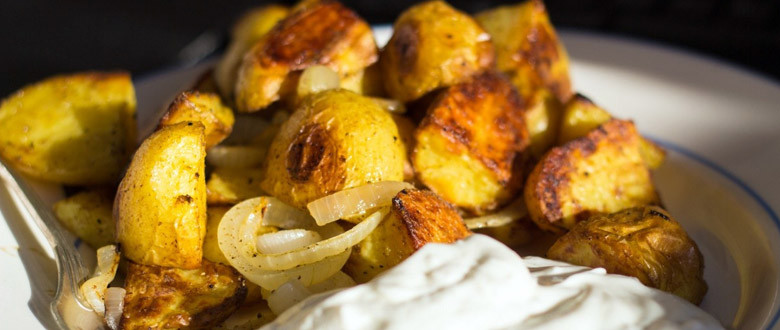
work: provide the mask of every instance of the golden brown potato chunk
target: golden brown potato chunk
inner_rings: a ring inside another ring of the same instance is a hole
[[[520,4],[500,7],[480,13],[475,17],[491,36],[495,45],[496,59],[496,65],[499,70],[508,74],[524,99],[531,97],[535,90],[541,87],[548,89],[557,97],[560,102],[566,102],[572,94],[568,69],[569,65],[568,56],[563,46],[558,40],[556,33],[550,21],[542,0],[529,0]]]
[[[571,228],[578,220],[582,220],[594,213],[611,213],[630,207],[660,203],[651,179],[650,173],[640,154],[641,139],[632,122],[613,119],[590,132],[585,136],[571,141],[559,147],[555,147],[540,160],[529,177],[525,187],[524,197],[532,220],[542,229],[558,232]]]
[[[206,227],[206,193],[204,169],[205,165],[205,148],[204,127],[199,123],[189,122],[164,127],[146,139],[136,152],[125,176],[119,186],[114,206],[117,241],[121,244],[123,256],[137,263],[190,269],[199,267],[202,257],[202,245]]]
[[[182,92],[178,97],[176,97],[161,120],[159,126],[162,127],[184,122],[200,122],[205,127],[206,145],[206,149],[216,145],[230,135],[235,120],[232,109],[224,105],[218,95],[211,93],[202,93],[194,91]]]
[[[305,3],[280,22],[251,48],[245,57],[238,71],[235,93],[237,110],[241,112],[253,112],[263,109],[273,102],[294,92],[297,84],[297,74],[290,74],[313,65],[324,65],[334,70],[343,78],[358,73],[377,60],[377,48],[369,25],[356,14],[336,1],[324,0]]]
[[[602,108],[598,106],[586,97],[580,94],[577,94],[568,101],[564,107],[558,139],[558,145],[563,144],[576,138],[583,136],[600,125],[612,119],[611,114]],[[641,138],[640,145],[640,154],[647,165],[652,169],[658,168],[662,164],[665,159],[665,150],[648,139]]]
[[[496,208],[510,199],[521,186],[521,176],[512,174],[520,172],[514,170],[516,155],[525,149],[529,141],[524,119],[523,104],[511,84],[499,74],[487,72],[478,75],[464,82],[446,88],[431,105],[415,133],[416,142],[412,157],[412,163],[418,179],[430,189],[455,205],[476,214],[482,214]]]
[[[86,72],[69,75],[56,76],[23,88],[5,99],[0,105],[0,155],[17,169],[33,177],[52,182],[75,185],[115,184],[135,145],[136,127],[135,114],[136,102],[134,89],[129,74],[124,72]]]
[[[220,93],[228,100],[232,100],[232,98],[237,77],[237,72],[244,56],[250,48],[272,29],[275,25],[289,14],[289,8],[279,5],[268,5],[261,7],[252,9],[246,12],[235,24],[231,32],[231,41],[227,49],[214,70],[214,79],[218,88]]]
[[[547,257],[579,265],[591,267],[603,267],[610,273],[636,277],[645,285],[675,294],[695,304],[699,304],[707,291],[707,285],[703,278],[704,260],[695,242],[689,237],[684,229],[663,209],[653,206],[646,206],[628,209],[607,215],[596,215],[576,225],[566,234],[559,238],[547,253]]]
[[[355,246],[344,270],[349,275],[358,282],[366,282],[380,273],[396,265],[408,257],[427,243],[451,243],[472,234],[466,227],[455,208],[432,192],[427,190],[405,189],[400,192],[393,198],[391,214],[365,239]]]
[[[112,215],[114,192],[107,189],[97,189],[84,191],[59,201],[53,205],[53,210],[55,215],[58,219],[66,228],[95,249],[108,245],[113,244],[114,240],[115,226],[115,222]]]
[[[404,149],[396,126],[390,114],[379,107],[375,101],[346,90],[330,90],[309,96],[283,125],[272,143],[268,153],[266,171],[261,187],[264,191],[290,205],[304,209],[307,203],[337,191],[375,182],[403,180],[404,162]]]
[[[468,15],[451,7],[443,1],[428,1],[409,8],[401,14],[395,23],[393,35],[381,53],[380,62],[386,90],[390,96],[404,102],[412,101],[435,89],[461,82],[474,74],[493,67],[494,63],[494,52],[490,37],[475,20]]]
[[[129,263],[125,285],[126,293],[123,312],[119,329],[210,329],[218,325],[235,312],[246,297],[247,291],[244,278],[231,267],[204,260],[200,268],[189,270]]]

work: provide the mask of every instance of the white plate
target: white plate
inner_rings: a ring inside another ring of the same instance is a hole
[[[633,118],[642,132],[664,145],[669,152],[668,161],[654,174],[664,203],[698,243],[705,257],[705,276],[710,288],[702,306],[726,325],[742,329],[778,328],[780,281],[780,221],[775,210],[780,209],[780,176],[775,172],[780,167],[780,86],[773,82],[715,61],[675,50],[639,42],[580,33],[564,32],[562,38],[572,57],[572,74],[575,88],[619,117]],[[50,322],[44,315],[54,287],[56,271],[50,250],[35,229],[31,229],[4,188],[0,190],[0,240],[0,313],[4,328],[23,329],[38,328]],[[180,89],[185,88],[211,64],[205,63],[192,68],[172,70],[138,79],[136,83],[140,127],[151,127],[157,120],[156,114]],[[46,193],[50,202],[59,198],[61,191],[43,185],[40,191]],[[377,40],[382,45],[389,37],[389,28],[376,28]]]

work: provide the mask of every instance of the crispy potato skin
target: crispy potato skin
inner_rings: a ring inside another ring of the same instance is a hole
[[[355,246],[344,270],[349,275],[358,282],[366,282],[383,271],[396,265],[408,257],[427,243],[451,243],[471,234],[454,207],[429,190],[404,189],[393,198],[391,214],[365,239]]]
[[[453,85],[443,90],[429,108],[426,115],[415,132],[415,144],[412,160],[418,179],[430,189],[454,204],[476,214],[483,214],[508,201],[522,185],[521,178],[514,175],[515,160],[518,153],[523,152],[530,142],[525,124],[523,104],[511,84],[500,74],[487,72],[475,76],[465,82]]]
[[[569,59],[563,45],[559,42],[542,0],[529,0],[519,4],[499,7],[477,14],[475,18],[491,36],[495,45],[496,63],[498,69],[508,74],[523,98],[529,98],[538,88],[543,87],[550,90],[561,102],[566,102],[572,95],[569,73]]]
[[[247,290],[244,278],[231,267],[204,260],[200,268],[189,270],[129,263],[125,287],[127,291],[124,302],[124,310],[120,323],[120,329],[210,329],[218,325],[236,311],[247,295]]]
[[[74,185],[115,184],[135,145],[136,124],[135,117],[136,102],[134,89],[129,74],[125,72],[86,72],[69,75],[55,76],[23,88],[5,99],[0,106],[0,155],[17,169],[33,177],[51,182]]]
[[[555,232],[561,232],[572,227],[577,221],[585,219],[592,213],[610,213],[631,207],[659,203],[659,199],[652,182],[649,170],[641,157],[639,149],[641,139],[632,122],[613,119],[590,132],[585,136],[571,141],[548,152],[536,166],[526,182],[524,196],[531,218],[540,228]]]
[[[311,201],[337,191],[373,182],[403,180],[405,154],[402,142],[392,117],[372,100],[346,90],[332,90],[310,95],[283,125],[272,143],[266,159],[266,171],[261,187],[264,191],[295,207],[303,208]]]
[[[58,219],[66,228],[95,249],[108,245],[113,244],[114,240],[115,226],[115,222],[112,216],[113,200],[115,193],[107,189],[95,189],[81,192],[67,198],[59,201],[53,205],[53,210],[55,215]]]
[[[221,168],[215,168],[211,173],[209,179],[206,184],[207,190],[207,205],[230,205],[238,203],[246,199],[262,195],[263,191],[260,187],[260,183],[263,177],[263,171],[260,169],[243,169]]]
[[[653,206],[646,206],[628,209],[608,215],[596,215],[576,225],[566,234],[559,238],[547,253],[547,257],[579,265],[591,267],[603,267],[610,273],[636,277],[645,285],[675,294],[695,304],[699,304],[707,291],[707,285],[703,278],[703,258],[695,242],[689,237],[684,229],[663,209]]]
[[[377,48],[369,25],[356,14],[336,1],[324,0],[305,4],[301,6],[278,24],[252,47],[244,58],[238,72],[235,93],[237,110],[243,112],[253,112],[264,108],[274,101],[294,92],[298,74],[290,74],[313,65],[324,65],[339,73],[342,78],[359,72],[377,60]]]
[[[187,91],[176,97],[160,121],[158,129],[162,127],[184,122],[199,122],[204,125],[205,130],[206,148],[209,148],[219,143],[230,135],[235,120],[232,109],[224,105],[217,94],[209,93],[203,93],[195,91]]]
[[[116,237],[122,248],[124,256],[137,263],[191,269],[199,267],[202,257],[202,245],[206,227],[206,193],[204,169],[205,165],[205,146],[204,127],[199,123],[180,123],[175,125],[164,127],[145,140],[134,156],[125,176],[119,186],[114,205],[114,217],[116,221]]]
[[[493,67],[494,63],[494,52],[490,37],[475,20],[466,14],[451,7],[443,1],[429,1],[411,7],[402,13],[395,22],[393,35],[380,55],[380,63],[387,93],[394,98],[406,102],[412,101],[435,89],[460,82],[472,75]]]
[[[290,13],[287,7],[279,5],[268,5],[261,7],[252,9],[248,11],[237,21],[232,30],[231,35],[231,41],[225,53],[217,65],[214,70],[214,80],[222,96],[229,100],[232,100],[234,89],[236,82],[238,69],[246,52],[278,23]]]

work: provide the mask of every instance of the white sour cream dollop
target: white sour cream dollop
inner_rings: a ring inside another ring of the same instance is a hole
[[[263,329],[535,329],[717,329],[722,327],[715,319],[694,305],[676,296],[644,286],[635,278],[606,274],[604,269],[592,269],[535,257],[520,258],[515,252],[489,237],[476,234],[455,244],[428,244],[404,262],[371,281],[351,288],[313,296],[286,311]]]

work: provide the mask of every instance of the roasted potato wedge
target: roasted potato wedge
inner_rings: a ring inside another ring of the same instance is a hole
[[[358,73],[376,61],[378,51],[369,25],[356,14],[336,1],[325,0],[305,3],[280,22],[257,42],[244,57],[238,72],[235,93],[237,111],[243,112],[253,112],[263,109],[273,102],[294,93],[298,75],[294,73],[313,65],[324,65],[334,70],[343,78]]]
[[[540,160],[529,177],[525,187],[524,197],[532,220],[542,229],[559,232],[569,229],[579,220],[583,220],[593,213],[610,213],[631,207],[659,203],[659,198],[652,183],[650,173],[640,154],[641,138],[631,121],[612,119],[590,132],[585,136],[571,141],[559,147],[555,147]]]
[[[65,227],[79,238],[95,249],[114,243],[115,223],[112,215],[114,192],[107,189],[94,189],[80,192],[74,195],[59,201],[53,205],[54,214]]]
[[[415,145],[412,157],[412,164],[419,180],[433,191],[455,205],[476,214],[483,214],[507,202],[522,185],[521,176],[515,175],[516,155],[524,151],[529,141],[524,119],[525,115],[523,104],[511,84],[501,74],[486,72],[444,89],[429,108],[426,115],[415,132]]]
[[[577,94],[568,101],[564,107],[558,139],[558,145],[563,144],[576,138],[583,136],[600,125],[608,121],[612,118],[611,114],[602,108],[596,105],[586,97],[580,94]],[[662,164],[665,159],[665,152],[662,148],[646,138],[641,138],[640,145],[640,154],[647,165],[652,169],[658,168]]]
[[[404,166],[404,148],[396,126],[390,114],[380,108],[373,100],[345,90],[331,90],[310,95],[283,125],[272,143],[266,159],[266,171],[261,186],[264,191],[292,206],[303,208],[311,201],[337,191],[373,182],[403,180]]]
[[[428,1],[411,7],[402,13],[395,22],[393,35],[381,53],[380,62],[386,90],[390,96],[404,102],[412,101],[438,88],[458,83],[479,72],[492,68],[494,64],[494,52],[490,37],[476,21],[468,15],[451,7],[443,1]]]
[[[610,113],[596,105],[588,98],[578,93],[571,98],[564,106],[559,134],[558,133],[557,144],[561,145],[576,138],[584,136],[589,132],[612,118]]]
[[[163,127],[144,141],[135,154],[125,176],[119,186],[114,206],[114,217],[116,221],[116,240],[121,244],[123,255],[132,261],[143,264],[190,269],[199,267],[202,257],[202,246],[206,228],[206,193],[204,169],[205,165],[205,144],[204,127],[198,121]]]
[[[69,75],[56,76],[23,88],[5,99],[0,106],[0,155],[17,169],[33,177],[52,182],[73,185],[115,184],[120,178],[120,174],[135,146],[136,127],[135,114],[136,102],[134,89],[128,72],[86,72]]]
[[[612,273],[636,277],[645,285],[675,294],[695,304],[699,304],[707,291],[707,285],[703,278],[703,258],[695,242],[689,237],[684,229],[664,210],[655,206],[645,206],[627,209],[616,213],[601,215],[595,215],[576,225],[566,234],[559,238],[547,253],[546,257],[588,267],[601,267]]]
[[[563,46],[558,40],[556,33],[550,22],[545,6],[541,0],[529,0],[519,4],[499,7],[477,14],[475,18],[491,36],[495,45],[496,65],[499,70],[508,74],[523,98],[529,98],[538,88],[543,87],[549,90],[558,98],[559,102],[565,102],[572,96],[569,74],[569,58]]]
[[[199,268],[190,270],[157,266],[151,266],[134,263],[129,264],[125,283],[126,295],[124,301],[124,308],[119,329],[210,329],[218,325],[238,309],[245,299],[247,292],[244,278],[231,267],[204,260]]]
[[[235,204],[246,199],[259,196],[263,194],[260,184],[263,177],[263,171],[260,169],[215,168],[211,173],[206,185],[207,189],[207,201],[208,205],[228,205]]]
[[[398,193],[393,199],[391,213],[368,237],[355,246],[349,260],[345,266],[344,271],[359,283],[366,282],[380,273],[396,265],[408,257],[427,243],[451,243],[472,234],[466,227],[455,208],[432,192],[427,190],[405,189]]]
[[[275,25],[289,14],[289,8],[279,5],[268,5],[261,7],[252,9],[246,12],[236,23],[231,32],[231,41],[227,49],[214,70],[214,79],[221,95],[227,99],[232,100],[237,77],[237,72],[244,56],[250,48],[272,29]]]
[[[206,149],[218,144],[230,135],[235,120],[232,109],[224,105],[218,95],[211,93],[202,93],[194,91],[188,91],[182,93],[176,97],[159,123],[159,127],[169,126],[175,124],[185,122],[200,122],[205,127]]]

